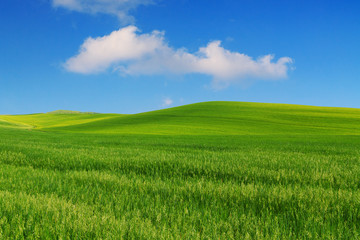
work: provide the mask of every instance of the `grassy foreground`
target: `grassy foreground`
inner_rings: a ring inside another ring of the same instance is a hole
[[[360,239],[360,109],[333,108],[272,104],[221,102],[210,102],[133,115],[64,113],[0,116],[0,239]]]

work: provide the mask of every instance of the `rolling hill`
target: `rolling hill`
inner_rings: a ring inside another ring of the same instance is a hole
[[[86,132],[99,133],[149,134],[164,134],[189,135],[193,134],[204,135],[240,135],[283,134],[323,134],[356,135],[360,134],[360,109],[304,106],[300,105],[233,102],[204,102],[166,109],[136,114],[123,115],[117,114],[86,114],[74,112],[70,114],[40,114],[9,116],[0,116],[2,120],[10,123],[33,127],[46,131]]]
[[[0,116],[0,239],[360,239],[359,223],[360,219],[360,109],[319,107],[279,104],[232,102],[205,102],[138,114],[92,114],[61,110],[52,113],[24,115]]]

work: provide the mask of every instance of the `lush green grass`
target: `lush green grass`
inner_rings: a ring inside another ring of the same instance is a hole
[[[106,114],[37,114],[17,116],[1,116],[5,120],[35,126],[40,129],[50,131],[120,134],[145,134],[196,135],[236,135],[291,134],[315,134],[360,135],[360,109],[315,107],[308,106],[277,104],[243,103],[239,102],[208,102],[189,105],[157,111],[130,115]]]
[[[60,127],[72,125],[83,124],[90,122],[116,117],[126,116],[127,115],[113,114],[77,114],[73,113],[71,114],[40,114],[18,115],[6,115],[0,116],[0,121],[6,122],[8,124],[17,124],[17,125],[29,128],[35,128],[40,129],[48,127]]]
[[[54,239],[58,238],[85,239],[310,239],[360,239],[360,110],[271,104],[213,102],[192,105],[135,115],[95,114],[40,114],[16,116],[0,116],[0,239]]]

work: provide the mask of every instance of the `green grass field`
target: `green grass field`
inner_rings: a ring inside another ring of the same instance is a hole
[[[0,116],[0,239],[360,239],[360,109],[315,107],[295,105],[228,102],[208,102],[131,115],[84,113],[63,111],[43,114]]]

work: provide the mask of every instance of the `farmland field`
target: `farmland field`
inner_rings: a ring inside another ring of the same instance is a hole
[[[228,102],[208,102],[131,115],[66,112],[24,115],[0,115],[0,239],[360,239],[360,109],[315,107],[295,105]]]

